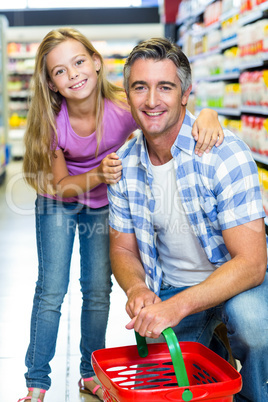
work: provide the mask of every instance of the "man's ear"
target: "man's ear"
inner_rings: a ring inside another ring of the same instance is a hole
[[[50,81],[48,81],[48,87],[54,92],[58,92],[58,90],[56,86]]]
[[[192,90],[192,85],[190,85],[183,95],[182,98],[181,102],[182,106],[186,106],[188,101],[189,96]]]

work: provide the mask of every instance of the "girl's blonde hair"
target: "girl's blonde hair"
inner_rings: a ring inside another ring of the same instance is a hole
[[[66,40],[73,39],[82,43],[90,55],[96,54],[99,58],[101,65],[98,75],[97,86],[96,124],[97,144],[96,155],[98,151],[102,136],[102,124],[104,109],[104,99],[110,100],[123,108],[127,108],[124,90],[109,82],[106,78],[103,59],[100,53],[96,50],[88,39],[78,31],[72,28],[62,28],[52,31],[47,34],[39,46],[36,56],[34,73],[32,79],[32,89],[31,100],[27,120],[26,132],[24,137],[25,149],[25,154],[23,164],[23,169],[26,181],[39,193],[54,193],[49,183],[52,177],[51,172],[51,160],[57,145],[57,137],[56,118],[61,108],[62,100],[61,94],[53,92],[48,85],[50,79],[46,64],[46,59],[49,52]]]

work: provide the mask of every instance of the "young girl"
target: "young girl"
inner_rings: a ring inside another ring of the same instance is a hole
[[[24,172],[26,181],[37,190],[36,209],[36,232],[39,266],[31,319],[30,342],[26,356],[28,396],[19,400],[43,401],[45,393],[51,386],[49,361],[54,357],[62,303],[68,288],[72,251],[76,229],[78,229],[80,245],[81,268],[80,281],[83,301],[81,316],[81,356],[79,388],[81,392],[95,394],[102,400],[102,391],[92,377],[94,373],[91,364],[91,354],[95,349],[105,348],[105,335],[108,318],[111,283],[111,273],[109,255],[107,184],[117,183],[121,176],[121,164],[115,152],[137,128],[126,103],[124,91],[108,82],[105,77],[103,60],[100,54],[84,36],[74,29],[65,28],[52,31],[44,38],[38,49],[33,79],[34,85],[25,138],[26,150],[24,161]],[[197,136],[198,128],[202,138],[198,143],[198,152],[202,153],[208,140],[210,149],[218,140],[218,145],[222,142],[223,134],[215,113],[207,110],[198,121],[192,135]],[[200,128],[200,124],[204,127],[209,127],[209,130]]]

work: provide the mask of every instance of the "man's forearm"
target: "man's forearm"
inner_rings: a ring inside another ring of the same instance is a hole
[[[112,248],[111,251],[110,256],[112,271],[118,283],[123,290],[128,295],[131,290],[132,289],[139,286],[146,286],[145,281],[145,272],[141,263],[139,259],[134,255],[130,251],[121,249],[116,249]]]

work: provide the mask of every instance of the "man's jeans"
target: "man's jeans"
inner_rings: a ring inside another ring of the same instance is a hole
[[[80,281],[82,296],[81,329],[81,338],[80,349],[82,354],[80,369],[81,375],[85,378],[91,377],[94,373],[91,364],[91,354],[95,349],[105,348],[105,336],[108,318],[111,287],[111,272],[109,256],[108,217],[108,206],[94,210],[77,203],[64,203],[38,196],[36,202],[36,232],[39,266],[38,279],[36,286],[31,321],[30,343],[26,356],[26,365],[29,371],[25,374],[27,386],[49,389],[51,382],[49,375],[51,371],[49,363],[54,356],[63,299],[68,289],[71,259],[75,234],[77,229],[79,234],[81,267],[80,268]]]
[[[221,321],[226,325],[228,332],[228,337],[234,358],[239,360],[242,366],[241,373],[243,381],[243,387],[240,393],[236,395],[236,401],[243,402],[241,401],[261,402],[268,401],[268,274],[266,273],[265,281],[259,286],[240,294],[220,305],[200,313],[194,314],[185,318],[174,329],[179,341],[194,341],[199,342],[208,347],[210,346],[214,330]],[[160,296],[162,300],[168,299],[186,288],[175,288],[168,285],[162,285]]]

